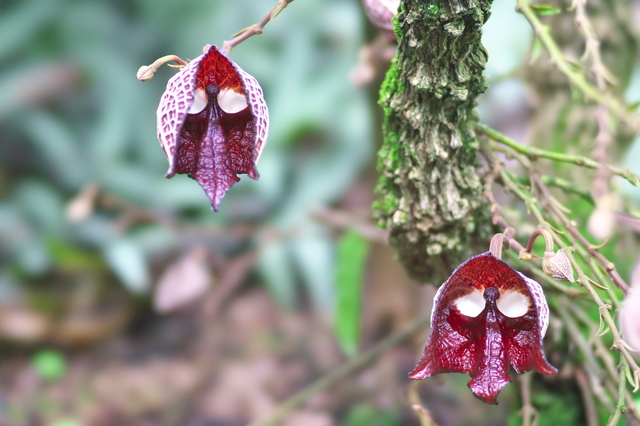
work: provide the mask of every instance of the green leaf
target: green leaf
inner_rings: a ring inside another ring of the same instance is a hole
[[[335,245],[327,231],[308,222],[300,231],[295,239],[291,241],[291,254],[303,284],[309,295],[314,308],[321,312],[333,312],[336,302],[336,296],[333,284],[335,269]]]
[[[142,248],[131,239],[126,237],[121,237],[107,244],[104,251],[105,260],[127,288],[134,293],[143,293],[148,291],[150,283],[150,274],[147,261],[146,256]]]
[[[359,341],[363,275],[365,263],[369,249],[368,242],[359,234],[352,230],[348,230],[341,239],[338,246],[338,255],[336,271],[337,299],[337,307],[335,317],[335,325],[337,338],[342,349],[347,355],[352,356],[357,353]]]
[[[345,426],[358,426],[365,425],[388,426],[394,426],[400,424],[401,420],[399,415],[392,409],[386,411],[370,406],[364,404],[360,404],[350,409],[342,423]]]
[[[73,245],[70,241],[58,238],[50,237],[45,240],[48,253],[51,255],[54,262],[58,267],[72,273],[92,272],[96,273],[105,270],[105,264],[101,257],[96,253],[90,250]]]
[[[57,420],[49,426],[82,426],[82,424],[77,421],[69,419],[65,419],[61,420]]]
[[[258,270],[266,287],[272,296],[280,306],[291,309],[295,306],[296,296],[296,288],[292,262],[289,249],[286,243],[280,240],[268,242],[262,246],[258,257],[257,264]]]
[[[36,110],[31,110],[21,115],[14,123],[18,125],[27,137],[40,158],[39,164],[43,164],[47,171],[56,177],[55,181],[71,188],[77,188],[85,182],[90,170],[81,150],[79,140],[65,120],[50,113]]]
[[[42,350],[35,354],[32,360],[32,365],[34,369],[41,378],[48,381],[53,381],[62,377],[65,373],[67,369],[67,363],[65,357],[60,352],[53,350]]]
[[[532,45],[529,63],[530,65],[534,63],[538,58],[542,52],[543,48],[541,41],[537,38],[535,38]]]
[[[537,15],[542,16],[548,16],[558,14],[561,12],[561,9],[551,5],[539,4],[531,4],[530,6],[531,8]]]
[[[63,11],[59,1],[43,0],[36,1],[14,2],[15,7],[6,7],[7,3],[3,4],[2,14],[0,18],[0,59],[7,59],[18,52],[30,46],[33,47],[34,41],[43,31],[47,24],[55,19],[58,11]]]

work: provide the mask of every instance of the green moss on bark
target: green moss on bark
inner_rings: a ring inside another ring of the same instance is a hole
[[[419,280],[433,282],[442,280],[459,263],[467,257],[485,249],[490,230],[488,209],[482,197],[482,187],[476,171],[477,143],[473,125],[477,119],[474,110],[476,97],[487,89],[487,84],[483,75],[487,54],[481,43],[481,27],[489,16],[490,0],[433,0],[427,1],[403,0],[395,21],[399,42],[398,53],[381,87],[380,104],[384,111],[384,143],[379,153],[378,168],[381,174],[377,188],[379,198],[374,207],[380,224],[390,231],[390,243],[396,248],[401,261],[412,276]]]

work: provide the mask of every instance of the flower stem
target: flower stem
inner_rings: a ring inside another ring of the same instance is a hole
[[[419,318],[378,343],[368,351],[361,354],[340,367],[334,369],[294,395],[284,401],[269,415],[265,418],[251,423],[249,426],[265,426],[279,424],[285,416],[313,396],[328,389],[332,386],[369,364],[375,361],[389,349],[399,344],[406,339],[426,326],[430,320],[430,314]]]
[[[617,403],[615,409],[607,422],[607,426],[612,425],[617,425],[619,420],[621,416],[626,410],[626,404],[625,400],[626,388],[625,390],[626,382],[626,376],[623,371],[624,369],[629,368],[628,364],[624,358],[620,359],[620,364],[618,368],[619,372],[618,397]]]
[[[543,158],[576,165],[583,167],[592,169],[607,168],[611,173],[624,178],[635,186],[640,185],[640,177],[629,170],[609,165],[604,165],[590,158],[579,155],[574,155],[544,150],[539,148],[526,146],[519,143],[486,125],[477,123],[475,127],[476,131],[485,135],[492,140],[507,146],[517,152],[525,155],[530,158]]]
[[[258,22],[234,35],[232,39],[224,42],[221,51],[225,56],[228,56],[233,48],[252,36],[262,34],[263,30],[267,23],[271,22],[286,6],[294,0],[279,0],[276,6]]]

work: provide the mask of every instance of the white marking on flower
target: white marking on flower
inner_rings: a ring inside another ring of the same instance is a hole
[[[196,89],[193,101],[187,114],[197,114],[201,112],[206,106],[208,101],[208,98],[204,88],[198,87],[200,88]]]
[[[247,99],[245,95],[232,90],[221,90],[217,97],[218,103],[222,110],[226,112],[231,114],[236,113],[245,109],[248,105]]]
[[[497,308],[506,316],[512,318],[520,317],[526,314],[532,302],[529,297],[519,292],[507,290],[497,300]]]
[[[465,295],[459,298],[454,301],[456,307],[460,313],[466,316],[471,317],[476,317],[484,310],[486,302],[482,293],[479,290],[475,289],[470,293]]]

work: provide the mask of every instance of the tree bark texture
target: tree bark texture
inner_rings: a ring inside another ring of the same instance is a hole
[[[439,285],[453,268],[469,256],[486,250],[491,229],[489,208],[482,196],[482,184],[476,171],[478,146],[474,129],[477,117],[474,111],[476,97],[487,89],[487,81],[482,75],[488,55],[481,43],[481,28],[488,18],[491,0],[402,0],[395,25],[398,40],[398,52],[381,88],[380,103],[384,111],[383,133],[384,141],[379,154],[378,169],[381,174],[376,190],[379,197],[374,207],[379,224],[390,231],[390,243],[397,251],[400,260],[414,279]]]

